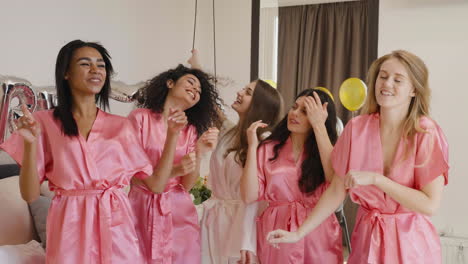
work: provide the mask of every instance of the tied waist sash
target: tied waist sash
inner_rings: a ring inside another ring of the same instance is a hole
[[[305,201],[301,200],[298,200],[294,201],[269,201],[268,203],[268,207],[272,207],[287,206],[289,207],[289,220],[288,231],[296,231],[305,220],[307,217],[307,209],[312,208],[314,208],[315,204]]]
[[[383,213],[376,209],[369,209],[361,206],[360,208],[362,216],[361,223],[368,224],[370,225],[371,233],[369,240],[368,263],[378,263],[382,261],[385,257],[385,249],[397,247],[395,239],[385,239],[386,224],[388,220],[394,220],[400,217],[407,217],[416,214],[412,212],[390,213]]]
[[[172,205],[170,193],[177,192],[181,192],[186,193],[185,189],[182,184],[177,184],[172,186],[166,191],[162,193],[154,193],[143,186],[137,185],[132,186],[132,190],[151,196],[149,218],[151,238],[151,257],[153,260],[160,259],[165,263],[172,263],[173,222],[172,219]]]
[[[55,197],[68,196],[85,196],[90,195],[99,196],[99,203],[98,207],[99,217],[100,253],[101,259],[101,263],[112,263],[112,238],[111,227],[119,225],[124,222],[123,215],[121,211],[120,200],[118,197],[118,193],[123,191],[121,189],[124,185],[116,185],[109,187],[106,185],[98,187],[95,189],[75,189],[71,190],[55,189]]]

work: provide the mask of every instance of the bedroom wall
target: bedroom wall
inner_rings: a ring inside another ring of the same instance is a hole
[[[431,112],[432,116],[443,129],[449,143],[450,151],[449,156],[450,162],[449,183],[444,192],[440,210],[432,219],[438,230],[448,235],[468,238],[468,206],[466,202],[466,188],[468,184],[466,154],[468,147],[467,133],[468,129],[468,119],[465,114],[468,97],[468,91],[466,87],[468,52],[468,35],[466,31],[468,24],[468,2],[457,0],[438,1],[436,0],[426,1],[380,0],[379,45],[379,57],[395,49],[406,49],[421,57],[425,61],[430,72],[430,84],[433,92],[432,97]]]
[[[66,43],[74,39],[80,39],[88,41],[99,41],[109,50],[116,73],[115,79],[131,84],[151,78],[156,74],[180,63],[185,63],[189,56],[192,45],[195,1],[190,0],[136,1],[112,0],[93,1],[89,0],[75,1],[48,0],[38,1],[17,0],[12,1],[0,0],[2,13],[0,24],[1,39],[0,44],[0,75],[12,75],[28,79],[35,87],[53,85],[55,60],[59,49]],[[215,0],[216,17],[217,73],[232,80],[231,85],[222,89],[221,94],[229,103],[233,100],[235,92],[249,81],[250,73],[250,19],[251,1],[245,0],[237,1]],[[207,70],[213,72],[212,1],[198,1],[197,37],[196,48],[200,50],[202,61]],[[132,109],[132,105],[113,101],[111,105],[111,111],[116,114],[125,115]],[[236,119],[235,115],[229,110],[229,118]]]

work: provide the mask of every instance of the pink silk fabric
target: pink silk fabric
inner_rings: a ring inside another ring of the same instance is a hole
[[[427,216],[408,210],[374,185],[350,189],[349,193],[352,201],[360,205],[352,238],[352,252],[347,263],[441,263],[441,251],[440,240],[434,227]],[[402,139],[399,144],[391,170],[387,176],[392,180],[402,185],[419,190],[442,174],[447,185],[448,179],[448,144],[440,127],[433,121],[425,117],[420,120],[420,126],[427,131],[415,134],[414,147],[410,147],[409,155],[405,158],[407,141]],[[380,136],[380,121],[379,114],[375,114],[358,116],[349,122],[334,148],[332,155],[332,161],[335,172],[339,177],[344,177],[349,170],[362,171],[372,171],[377,173],[384,174],[382,147]]]
[[[331,215],[320,225],[303,239],[298,242],[290,244],[281,244],[279,250],[273,247],[265,240],[268,232],[278,229],[290,231],[296,231],[305,220],[319,200],[322,193],[326,190],[328,183],[324,183],[315,190],[310,196],[301,192],[298,185],[298,181],[301,175],[302,156],[296,164],[293,157],[291,138],[289,138],[281,150],[277,159],[272,162],[268,160],[274,156],[273,148],[276,142],[269,142],[261,146],[258,151],[259,200],[266,200],[269,204],[257,222],[258,257],[262,263],[343,263],[342,242],[341,229],[335,215]]]
[[[33,114],[42,130],[38,139],[37,160],[37,168],[40,181],[47,179],[51,190],[56,192],[49,210],[47,221],[47,242],[46,259],[47,263],[127,263],[131,262],[142,263],[143,260],[133,222],[134,217],[127,197],[121,188],[129,184],[131,177],[137,175],[144,177],[152,173],[152,167],[148,164],[149,160],[144,150],[140,147],[132,125],[127,119],[98,110],[97,116],[87,140],[80,135],[76,137],[64,136],[61,130],[61,124],[53,118],[53,111],[40,111]],[[21,165],[23,155],[23,138],[15,132],[1,147],[7,152]]]
[[[159,194],[152,193],[146,186],[132,186],[129,194],[129,198],[136,217],[136,230],[144,252],[145,257],[148,263],[172,263],[176,264],[189,263],[199,264],[201,259],[200,246],[200,231],[196,209],[189,194],[181,184],[181,177],[169,179],[163,193]],[[151,161],[151,165],[155,167],[161,157],[166,138],[167,126],[161,114],[154,113],[148,109],[135,109],[128,117],[138,132],[138,137],[142,145]],[[188,126],[180,132],[175,153],[174,164],[178,164],[183,156],[195,150],[197,135],[195,126]]]

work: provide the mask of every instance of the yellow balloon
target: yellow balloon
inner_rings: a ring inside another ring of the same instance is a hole
[[[323,87],[316,87],[313,89],[320,90],[326,93],[330,96],[333,101],[334,101],[334,98],[332,94],[327,88]]]
[[[276,81],[275,83],[273,80],[263,80],[266,82],[274,88],[276,89],[277,87]]]
[[[362,107],[365,101],[367,94],[367,87],[365,83],[361,79],[357,78],[349,78],[343,82],[340,87],[339,93],[339,97],[342,104],[350,111],[355,111]]]

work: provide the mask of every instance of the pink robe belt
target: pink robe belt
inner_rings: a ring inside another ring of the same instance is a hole
[[[121,192],[122,185],[116,185],[109,187],[107,183],[105,183],[100,186],[96,187],[104,189],[77,189],[71,190],[55,189],[55,197],[53,198],[64,196],[86,196],[88,195],[99,196],[99,204],[98,208],[99,214],[100,248],[101,263],[112,263],[112,238],[111,227],[119,225],[124,222],[123,215],[121,211],[120,200],[118,197],[117,192]]]
[[[268,201],[268,207],[289,206],[289,218],[288,222],[287,231],[296,231],[299,227],[305,220],[307,217],[307,209],[312,208],[316,205],[302,200],[297,200],[295,201]]]
[[[361,222],[371,225],[371,233],[368,258],[368,263],[377,263],[386,258],[384,255],[387,248],[393,247],[397,247],[398,245],[394,239],[387,239],[386,241],[384,234],[387,229],[385,227],[387,219],[402,217],[407,217],[414,214],[413,212],[391,213],[382,213],[377,209],[368,209],[362,206],[360,208],[363,214]],[[391,250],[387,252],[389,252],[395,252]]]
[[[172,186],[166,191],[162,193],[154,193],[150,191],[143,186],[139,185],[133,185],[133,190],[146,194],[151,196],[151,207],[149,220],[151,224],[150,228],[151,236],[151,257],[153,260],[158,259],[162,261],[162,263],[172,263],[173,222],[172,219],[172,203],[170,197],[170,192],[185,192],[185,189],[181,183],[176,185]],[[156,210],[160,213],[158,214],[154,211]]]
[[[221,199],[213,197],[210,198],[203,203],[205,210],[207,210],[212,208],[215,206],[220,206],[225,208],[227,207],[231,207],[240,205],[244,205],[244,203],[242,200],[226,199]]]

